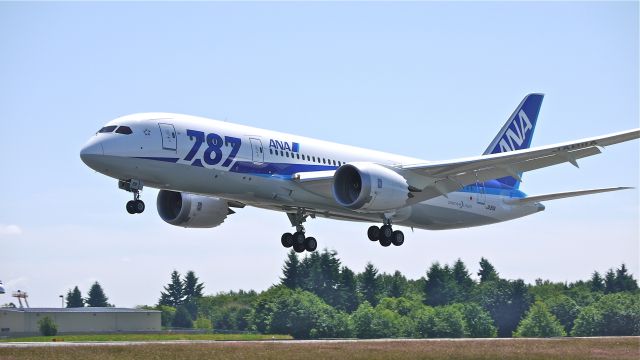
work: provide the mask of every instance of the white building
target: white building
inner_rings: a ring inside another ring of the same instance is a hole
[[[39,327],[38,322],[48,315],[56,323],[59,334],[69,333],[132,332],[152,332],[161,330],[161,312],[155,310],[103,307],[84,307],[80,308],[0,308],[0,336],[39,335]]]

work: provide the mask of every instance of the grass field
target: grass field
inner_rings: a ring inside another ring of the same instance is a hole
[[[158,341],[181,340],[197,340],[236,341],[274,340],[272,339],[280,340],[293,339],[288,335],[274,335],[252,334],[177,334],[160,333],[156,334],[100,334],[78,335],[40,336],[35,337],[11,338],[0,340],[0,342],[49,342],[56,341],[65,342],[114,341]]]
[[[333,342],[282,342],[274,341],[256,342],[160,344],[152,344],[124,346],[76,346],[20,348],[0,348],[0,359],[110,359],[276,359],[280,360],[295,359],[439,359],[517,359],[521,360],[554,359],[632,359],[636,360],[640,358],[640,338],[605,338],[583,339],[568,338],[558,339],[528,339],[478,340],[405,341],[399,340],[383,341]]]

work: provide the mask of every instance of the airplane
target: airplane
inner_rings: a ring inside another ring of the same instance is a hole
[[[5,289],[3,285],[2,281],[0,281],[0,294],[5,294]]]
[[[590,138],[530,148],[544,94],[533,93],[526,95],[482,155],[450,160],[431,161],[350,146],[194,116],[169,113],[138,113],[117,118],[107,123],[92,136],[80,152],[81,159],[89,168],[118,180],[118,188],[133,193],[133,199],[125,205],[130,214],[140,214],[146,209],[139,192],[145,187],[159,188],[156,204],[159,216],[168,224],[189,228],[211,228],[221,225],[235,209],[250,206],[286,213],[295,232],[281,235],[281,244],[298,252],[313,251],[318,247],[316,239],[306,234],[303,223],[309,218],[321,217],[339,220],[376,223],[368,228],[367,237],[385,247],[403,245],[405,238],[402,231],[393,229],[393,225],[434,230],[465,228],[491,224],[528,216],[544,210],[543,201],[628,189],[624,187],[604,188],[528,196],[520,188],[523,173],[567,162],[577,167],[579,159],[598,154],[607,146],[640,138],[640,128]]]

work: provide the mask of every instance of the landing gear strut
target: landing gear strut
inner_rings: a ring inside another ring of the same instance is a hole
[[[383,247],[387,247],[392,244],[395,246],[401,246],[404,242],[404,236],[403,232],[398,230],[394,231],[392,228],[390,221],[386,220],[384,225],[380,227],[374,226],[369,227],[367,232],[369,240],[374,241],[378,241]]]
[[[298,253],[304,252],[305,250],[311,252],[315,251],[317,247],[317,240],[313,237],[306,237],[304,226],[301,224],[306,221],[307,215],[301,210],[294,214],[287,213],[292,225],[296,227],[296,232],[292,234],[287,232],[281,236],[281,244],[286,248],[292,247]]]
[[[145,204],[140,198],[140,192],[143,188],[143,183],[139,180],[132,179],[130,180],[119,180],[118,185],[120,189],[133,193],[133,200],[128,201],[126,205],[126,209],[129,214],[139,214],[145,211]]]

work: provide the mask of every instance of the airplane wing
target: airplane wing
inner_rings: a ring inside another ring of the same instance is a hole
[[[509,204],[520,205],[540,202],[541,201],[546,201],[566,198],[600,193],[606,192],[617,191],[622,190],[633,189],[632,187],[615,187],[611,188],[605,188],[575,191],[549,194],[532,196],[528,196],[525,198],[516,198],[505,201],[505,203]]]
[[[329,170],[325,171],[303,172],[293,174],[292,178],[294,181],[299,182],[304,189],[315,194],[328,198],[332,198],[332,187],[335,170]]]
[[[521,173],[568,162],[578,167],[577,159],[599,154],[605,146],[640,138],[640,128],[617,133],[545,146],[527,149],[453,160],[401,166],[397,171],[407,179],[409,185],[422,191],[414,193],[411,203],[422,201],[449,193],[458,190],[467,185],[510,176],[519,179]]]
[[[601,153],[605,146],[611,145],[636,139],[640,137],[640,128],[617,133],[534,148],[459,159],[412,164],[395,167],[386,166],[402,175],[406,179],[413,196],[409,200],[408,204],[416,203],[440,196],[445,196],[449,193],[458,190],[467,185],[509,176],[519,179],[522,173],[567,162],[579,167],[576,160]],[[331,199],[334,170],[329,171],[304,172],[293,174],[293,180],[297,182],[306,190]]]

